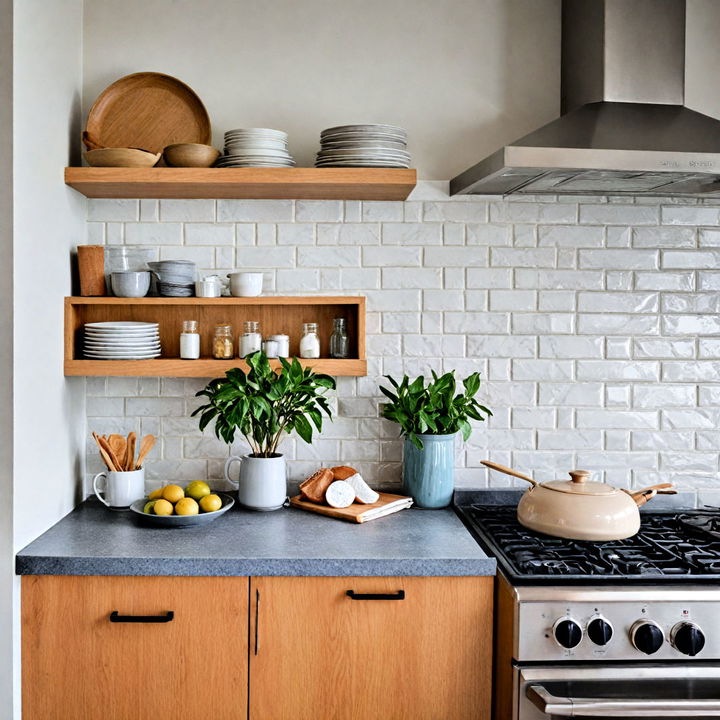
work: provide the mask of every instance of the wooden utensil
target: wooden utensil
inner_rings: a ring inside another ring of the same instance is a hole
[[[118,460],[120,470],[124,470],[126,466],[124,462],[127,448],[127,442],[126,438],[118,434],[111,434],[107,441],[115,456]]]
[[[481,463],[490,468],[511,476],[525,480],[535,487],[539,484],[535,479],[502,465],[489,461],[482,460]]]
[[[101,147],[116,148],[142,148],[158,154],[168,145],[179,143],[211,144],[211,127],[208,113],[200,99],[191,88],[172,76],[153,72],[142,72],[128,75],[116,81],[104,90],[96,100],[89,112],[86,131],[88,138]]]
[[[107,439],[103,435],[97,440],[101,446],[105,451],[110,458],[115,469],[115,471],[119,472],[123,469],[119,459],[110,445]]]
[[[135,463],[134,459],[135,455],[136,437],[135,431],[128,433],[126,445],[126,452],[124,466],[126,471],[131,471],[135,469]]]
[[[92,435],[96,442],[98,446],[100,454],[102,458],[109,470],[114,471],[118,471],[113,461],[111,455],[107,451],[105,447],[104,442],[94,431]]]
[[[140,469],[145,458],[150,451],[154,445],[156,440],[153,435],[148,435],[143,438],[141,442],[137,461],[134,469]]]

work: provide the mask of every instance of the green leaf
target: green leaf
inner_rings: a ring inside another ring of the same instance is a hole
[[[310,443],[312,439],[312,428],[304,415],[300,414],[295,420],[294,427],[298,434],[306,443]]]

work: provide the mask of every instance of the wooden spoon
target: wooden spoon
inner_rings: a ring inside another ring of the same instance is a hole
[[[130,432],[127,437],[126,446],[126,452],[124,466],[126,471],[131,471],[135,469],[135,462],[134,462],[136,442],[136,432]]]
[[[107,454],[111,460],[115,471],[118,472],[122,471],[122,466],[118,458],[115,453],[110,446],[107,439],[101,436],[98,440],[98,442]]]
[[[127,448],[127,442],[126,438],[118,434],[111,434],[108,438],[108,444],[113,451],[120,464],[120,469],[125,471],[125,459]]]
[[[104,442],[94,431],[92,434],[99,448],[100,454],[103,460],[110,471],[116,471],[113,461],[109,453],[107,452],[103,443]]]
[[[154,445],[156,440],[153,435],[148,435],[143,438],[141,442],[137,461],[134,469],[140,469],[145,458],[150,451]]]
[[[536,486],[539,484],[536,480],[526,475],[520,473],[514,470],[493,462],[484,460],[480,462],[490,468],[511,476],[519,478],[531,483],[531,485]]]

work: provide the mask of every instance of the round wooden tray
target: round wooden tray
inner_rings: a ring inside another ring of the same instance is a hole
[[[209,144],[211,140],[211,126],[208,114],[201,100],[190,87],[172,76],[151,72],[142,72],[128,75],[114,82],[101,93],[90,110],[87,122],[87,134],[99,146],[113,148],[139,148],[155,153],[161,152],[167,145],[178,143],[190,143]]]

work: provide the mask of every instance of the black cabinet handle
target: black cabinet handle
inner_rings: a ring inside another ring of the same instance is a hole
[[[346,591],[346,595],[353,600],[401,600],[405,599],[405,590],[400,590],[395,593],[357,593],[351,590]]]
[[[120,615],[118,611],[114,611],[110,614],[109,621],[115,623],[166,623],[171,622],[174,618],[174,611],[169,611],[164,615],[149,616],[137,615]]]

